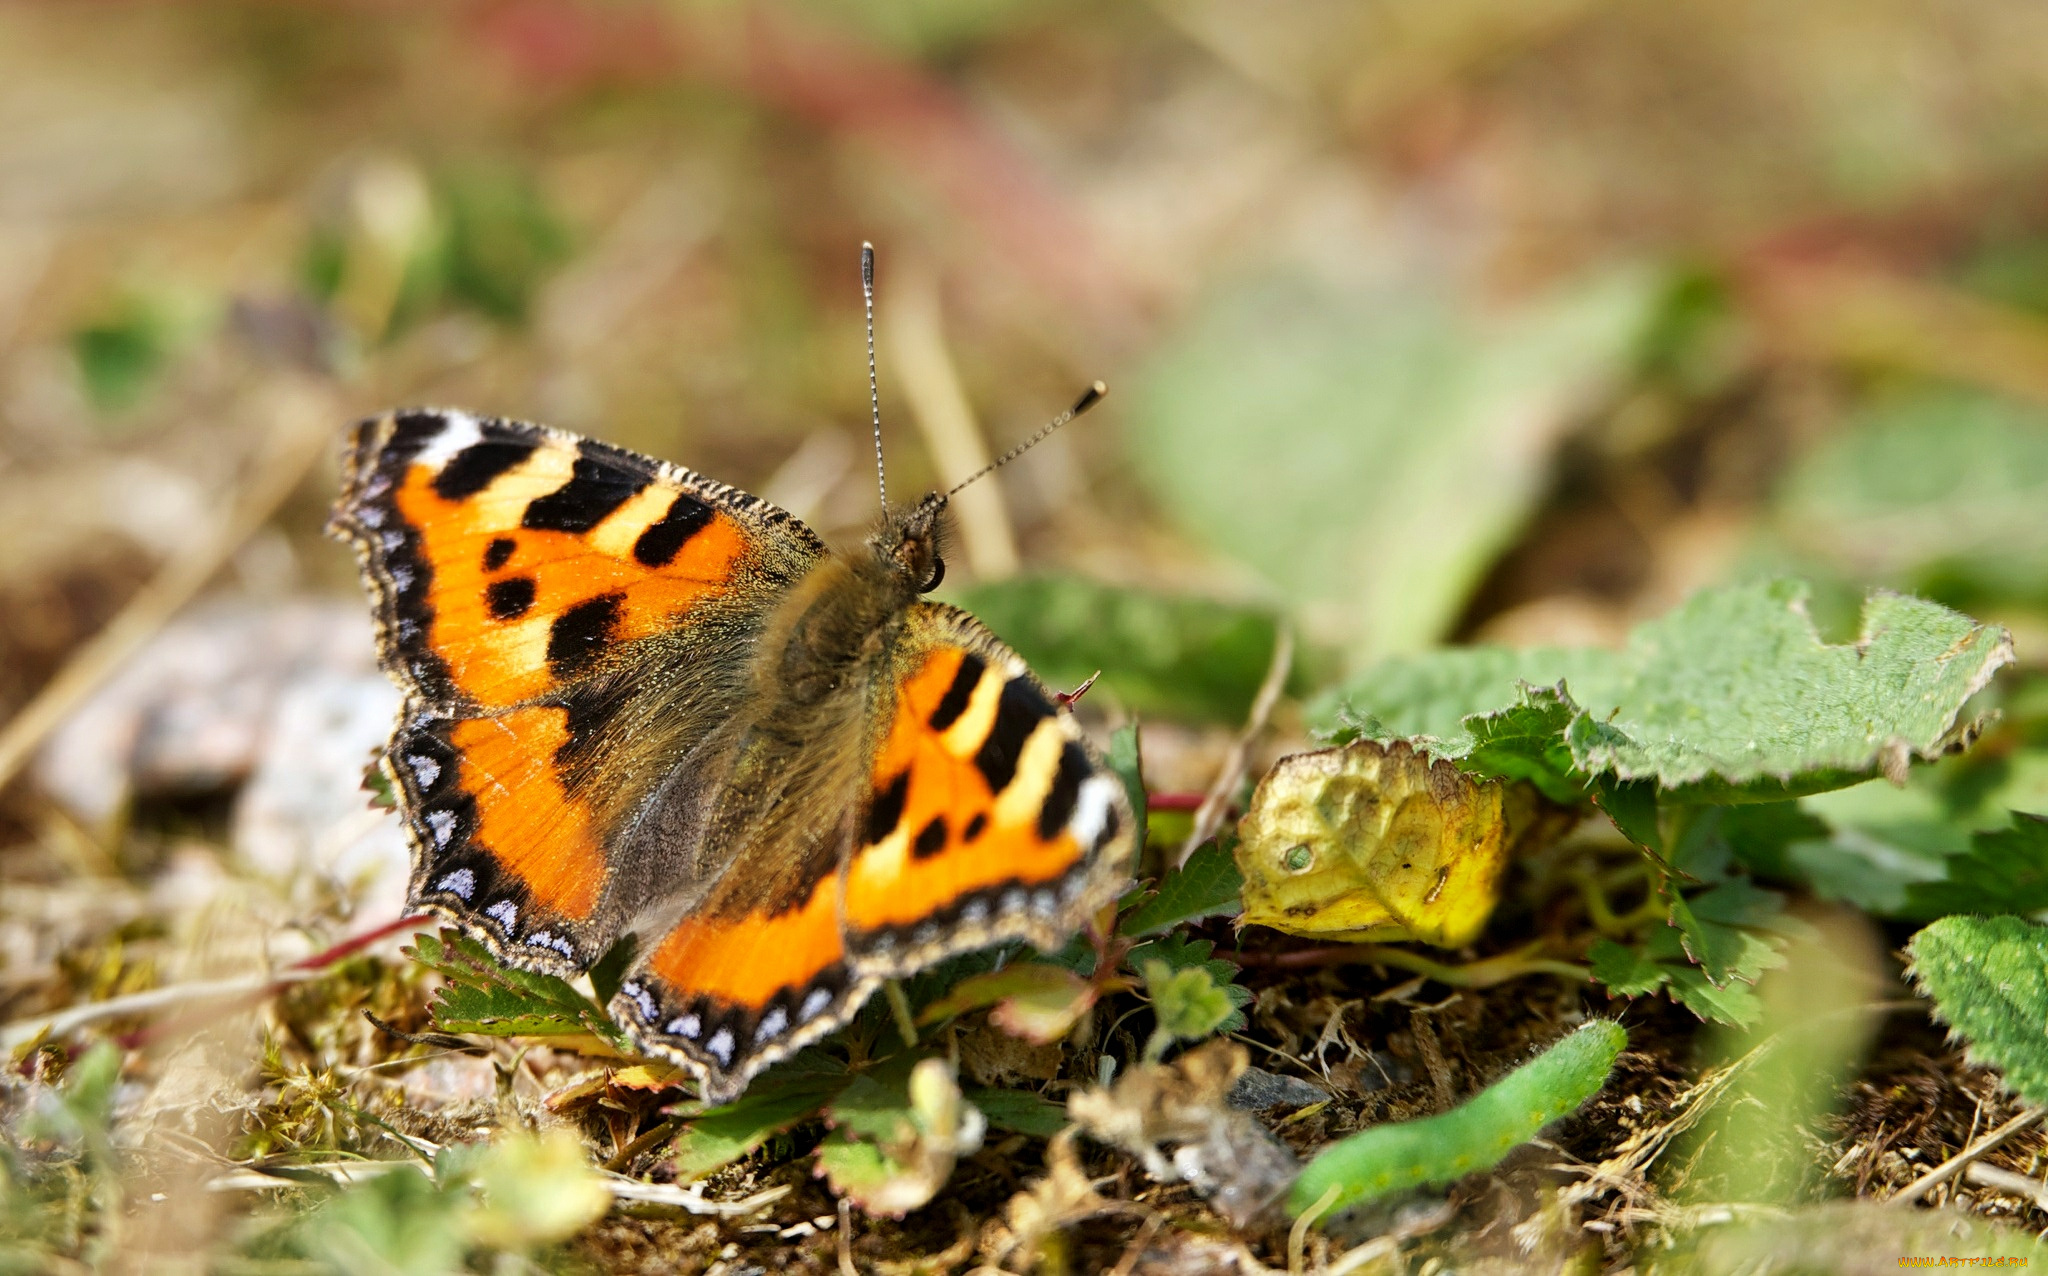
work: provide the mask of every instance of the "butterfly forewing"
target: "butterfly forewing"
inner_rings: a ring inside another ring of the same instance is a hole
[[[735,649],[775,596],[823,553],[809,529],[774,507],[685,470],[539,426],[424,409],[375,417],[356,426],[344,454],[344,488],[332,526],[355,545],[378,612],[382,662],[407,695],[384,765],[396,786],[414,850],[412,901],[466,923],[509,962],[560,972],[582,969],[615,939],[632,907],[628,886],[650,866],[619,861],[618,825],[663,776],[635,762],[650,751],[675,758],[709,733],[745,694]]]

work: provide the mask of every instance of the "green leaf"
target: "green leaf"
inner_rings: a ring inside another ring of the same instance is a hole
[[[1167,873],[1153,894],[1125,916],[1118,929],[1121,935],[1137,938],[1163,933],[1189,922],[1213,916],[1235,916],[1242,908],[1243,877],[1230,850],[1219,840],[1201,845],[1179,870]]]
[[[985,1115],[991,1127],[1037,1137],[1051,1137],[1067,1126],[1066,1108],[1038,1094],[1026,1091],[993,1088],[969,1090],[966,1097]]]
[[[687,1182],[700,1178],[752,1152],[769,1138],[817,1112],[852,1082],[841,1067],[809,1051],[757,1077],[742,1098],[693,1118],[674,1142],[672,1156],[677,1182]]]
[[[31,1106],[24,1115],[25,1132],[31,1138],[43,1138],[81,1144],[103,1151],[125,1052],[111,1042],[99,1041],[68,1065],[55,1104]]]
[[[551,1036],[590,1033],[622,1052],[630,1053],[630,1044],[621,1030],[597,1006],[565,981],[545,974],[502,967],[479,942],[449,927],[436,936],[420,935],[407,955],[442,974],[445,981],[430,1009],[437,1031],[495,1036]]]
[[[1673,999],[1691,1010],[1703,1020],[1727,1024],[1744,1029],[1754,1027],[1763,1018],[1763,1004],[1751,986],[1733,981],[1717,987],[1696,967],[1671,965],[1669,990]]]
[[[1699,966],[1705,979],[1719,988],[1734,980],[1752,984],[1763,971],[1786,964],[1777,944],[1753,929],[1769,925],[1782,910],[1783,897],[1740,880],[1720,884],[1701,894],[1673,900],[1671,925],[1679,931],[1686,955]]]
[[[570,255],[569,235],[531,179],[514,170],[497,166],[463,165],[442,174],[437,186],[445,217],[442,270],[449,296],[503,322],[523,322],[533,297],[549,274]]]
[[[2048,481],[2048,411],[1988,394],[1943,387],[1898,394],[1864,407],[1790,468],[1777,494],[1776,532],[1792,552],[1825,562],[1849,576],[1927,591],[1964,604],[2048,597]]]
[[[1148,805],[1142,766],[1142,743],[1138,723],[1132,722],[1114,729],[1104,762],[1122,781],[1138,830],[1146,830],[1148,823]]]
[[[1170,969],[1206,968],[1220,981],[1229,981],[1239,969],[1233,962],[1214,956],[1214,943],[1208,939],[1191,938],[1183,934],[1169,934],[1131,948],[1125,962],[1130,969],[1138,970],[1143,962],[1155,960],[1165,962]]]
[[[1558,684],[1580,708],[1562,732],[1576,772],[1617,782],[1651,781],[1677,801],[1769,800],[1835,787],[1944,752],[1956,741],[1962,707],[2014,655],[2007,632],[1922,600],[1881,593],[1867,599],[1855,644],[1824,644],[1804,611],[1807,589],[1796,582],[1770,581],[1705,591],[1665,616],[1636,628],[1622,652],[1562,649],[1450,651],[1384,662],[1318,705],[1316,715],[1333,724],[1372,715],[1390,732],[1438,737],[1444,757],[1466,758],[1479,743],[1466,718],[1527,702],[1518,683]],[[1526,740],[1512,756],[1528,756]]]
[[[1588,952],[1592,975],[1615,995],[1630,997],[1652,994],[1660,988],[1703,1019],[1744,1027],[1754,1026],[1764,1009],[1751,984],[1764,972],[1787,964],[1782,951],[1787,935],[1805,925],[1783,915],[1783,897],[1736,878],[1689,897],[1675,894],[1670,903],[1670,925],[1654,926],[1640,946],[1632,948],[1607,938],[1597,941]]]
[[[1660,805],[1656,785],[1649,781],[1622,782],[1606,775],[1595,779],[1592,790],[1593,802],[1626,838],[1661,860],[1664,842],[1660,826]]]
[[[850,1197],[867,1212],[900,1215],[927,1204],[948,1179],[958,1156],[979,1149],[986,1123],[982,1113],[964,1100],[949,1063],[942,1059],[904,1056],[859,1077],[828,1106],[826,1116],[835,1129],[818,1150],[818,1167],[836,1192]]]
[[[1933,999],[1935,1016],[1967,1041],[1970,1062],[2000,1069],[2008,1087],[2032,1105],[2048,1104],[2048,1036],[2042,1032],[2048,1021],[2048,928],[2011,916],[1956,916],[1941,918],[1918,932],[1909,943],[1910,972],[1923,994]]]
[[[629,934],[616,941],[590,969],[589,976],[598,1006],[608,1005],[638,953],[638,935]]]
[[[1101,672],[1100,686],[1137,714],[1236,724],[1243,721],[1271,663],[1278,623],[1272,611],[1197,598],[1172,596],[1071,577],[1022,577],[961,588],[956,599],[1025,657],[1041,678],[1057,690],[1068,690]],[[1297,660],[1291,684],[1298,693],[1308,690],[1314,659]]]
[[[1941,880],[1908,884],[1900,916],[1911,919],[1931,919],[1954,913],[2031,914],[2048,910],[2048,817],[2015,812],[2013,827],[1975,834],[1967,850],[1944,861]]]
[[[1652,310],[1657,281],[1646,274],[1619,272],[1570,284],[1508,312],[1464,310],[1449,289],[1395,284],[1374,295],[1300,279],[1267,281],[1216,295],[1162,345],[1138,386],[1127,435],[1134,469],[1169,514],[1194,535],[1260,573],[1292,604],[1313,609],[1361,658],[1421,647],[1444,634],[1495,557],[1510,544],[1546,489],[1552,455],[1579,413],[1626,367]]]
[[[82,327],[72,335],[73,354],[90,402],[101,411],[115,412],[135,404],[167,360],[169,344],[160,324],[146,312],[134,311],[120,317]]]
[[[413,1167],[406,1166],[356,1182],[307,1215],[288,1238],[288,1247],[317,1271],[372,1270],[397,1276],[441,1276],[463,1269],[463,1259],[472,1244],[467,1225],[477,1207],[467,1190],[445,1190]]]
[[[1879,916],[1925,921],[1953,912],[2036,912],[2048,907],[2035,865],[2043,858],[2038,817],[2048,813],[2048,749],[2007,747],[1974,751],[1913,772],[1902,789],[1879,781],[1802,799],[1799,805],[1809,824],[1804,836],[1784,847],[1783,863],[1764,870],[1808,883],[1823,898],[1843,900]],[[2032,732],[2033,714],[2023,700],[2012,699],[2001,734]]]
[[[1670,980],[1670,970],[1640,951],[1611,939],[1603,938],[1594,943],[1588,954],[1592,977],[1618,995],[1632,997],[1655,992]]]
[[[1578,805],[1586,800],[1585,784],[1565,741],[1565,732],[1579,712],[1562,682],[1550,688],[1523,687],[1521,704],[1471,717],[1463,725],[1472,742],[1464,760],[1467,769],[1500,778],[1525,780],[1537,787],[1547,798],[1562,805]]]
[[[1224,1028],[1233,1018],[1242,1023],[1237,1004],[1209,970],[1200,966],[1176,969],[1161,960],[1144,961],[1141,969],[1158,1024],[1144,1051],[1148,1061],[1156,1061],[1174,1041],[1198,1041]]]
[[[557,1129],[534,1137],[521,1132],[501,1135],[478,1162],[471,1177],[483,1193],[483,1206],[470,1216],[470,1232],[488,1245],[518,1250],[565,1241],[604,1215],[613,1203],[610,1193],[594,1170],[582,1141],[566,1129]]]
[[[1023,998],[1050,1008],[1085,1001],[1080,1010],[1093,1002],[1093,988],[1088,980],[1056,964],[1020,960],[996,972],[970,977],[958,983],[947,995],[926,1005],[917,1016],[918,1026],[928,1026],[973,1010]]]
[[[1717,819],[1703,831],[1718,839],[1725,848],[1728,859],[1768,878],[1786,878],[1799,876],[1792,858],[1794,848],[1808,840],[1827,835],[1827,826],[1795,801],[1780,801],[1715,808]]]
[[[1157,1019],[1156,1032],[1145,1048],[1148,1056],[1156,1060],[1173,1041],[1196,1041],[1219,1031],[1234,1031],[1244,1026],[1243,1007],[1251,1002],[1251,991],[1232,982],[1238,968],[1226,960],[1213,957],[1213,942],[1189,939],[1179,934],[1172,934],[1133,948],[1127,956],[1127,964],[1145,979]]]

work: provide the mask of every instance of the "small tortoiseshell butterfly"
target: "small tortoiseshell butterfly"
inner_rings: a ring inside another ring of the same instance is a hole
[[[608,1009],[645,1050],[690,1065],[711,1101],[734,1098],[762,1068],[843,1025],[882,982],[1011,938],[1056,948],[1127,883],[1134,822],[1124,794],[1063,705],[1002,642],[964,611],[920,597],[939,582],[941,493],[886,512],[865,544],[832,550],[791,513],[689,470],[545,427],[442,410],[405,410],[361,422],[346,443],[343,488],[329,527],[354,545],[377,613],[381,661],[405,699],[383,761],[413,846],[410,902],[462,924],[508,964],[567,977],[585,971],[625,934],[638,935],[636,958]]]

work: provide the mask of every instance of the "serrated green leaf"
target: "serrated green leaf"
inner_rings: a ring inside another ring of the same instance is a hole
[[[1552,801],[1564,805],[1577,805],[1587,800],[1584,778],[1578,772],[1563,734],[1580,710],[1561,683],[1552,687],[1523,689],[1523,703],[1493,712],[1476,715],[1462,723],[1472,742],[1464,760],[1468,768],[1493,777],[1527,780]]]
[[[1314,715],[1330,724],[1371,715],[1394,732],[1438,737],[1446,756],[1464,758],[1477,742],[1463,719],[1521,703],[1520,683],[1563,684],[1580,709],[1563,732],[1575,769],[1589,777],[1652,781],[1681,801],[1767,800],[1830,788],[1873,775],[1886,763],[1939,755],[1954,739],[1963,705],[2013,656],[2009,635],[1930,602],[1880,592],[1865,601],[1860,638],[1853,644],[1824,644],[1804,611],[1805,586],[1774,580],[1705,591],[1665,616],[1636,628],[1623,651],[1470,649],[1384,662],[1319,704]]]
[[[1702,1019],[1723,1023],[1746,1029],[1755,1026],[1763,1018],[1763,1004],[1751,985],[1732,981],[1719,987],[1710,982],[1698,968],[1687,966],[1670,966],[1669,992],[1674,1000],[1684,1005]]]
[[[1232,981],[1239,968],[1226,960],[1213,957],[1213,943],[1174,933],[1131,949],[1126,963],[1145,979],[1158,1019],[1158,1031],[1146,1050],[1156,1058],[1172,1040],[1196,1040],[1218,1031],[1234,1031],[1244,1026],[1242,1007],[1249,1004],[1252,993]],[[1170,999],[1163,1007],[1159,1001],[1162,996]]]
[[[1727,882],[1692,896],[1674,896],[1670,906],[1670,925],[1679,935],[1685,957],[1699,967],[1703,978],[1717,987],[1726,987],[1731,980],[1752,983],[1764,970],[1782,966],[1785,960],[1776,942],[1751,928],[1769,925],[1782,910],[1782,897],[1739,880]]]
[[[1179,870],[1167,873],[1154,893],[1126,915],[1118,929],[1120,934],[1135,938],[1159,934],[1189,922],[1213,916],[1235,916],[1242,908],[1243,877],[1230,850],[1221,839],[1201,845]]]
[[[881,1140],[904,1139],[913,1133],[907,1078],[916,1057],[900,1056],[869,1072],[858,1075],[824,1107],[824,1116],[834,1128],[854,1137]]]
[[[1593,802],[1625,837],[1657,858],[1663,856],[1664,840],[1659,825],[1660,805],[1655,783],[1647,781],[1622,782],[1608,776],[1595,777],[1591,790]]]
[[[1809,839],[1826,836],[1828,827],[1793,800],[1713,808],[1716,819],[1699,821],[1699,834],[1717,839],[1725,851],[1728,860],[1775,879],[1798,876],[1792,861],[1792,848]]]
[[[1145,961],[1161,961],[1174,970],[1199,967],[1208,969],[1219,981],[1228,981],[1239,969],[1234,963],[1214,956],[1214,943],[1208,939],[1193,938],[1175,932],[1133,947],[1126,956],[1126,963],[1132,970],[1139,970]]]
[[[1969,1061],[2002,1071],[2007,1086],[2031,1104],[2048,1104],[2048,1037],[2042,1030],[2048,1022],[2048,928],[2011,916],[1955,916],[1941,918],[1918,932],[1909,943],[1910,973],[1923,993],[1934,1001],[1936,1018],[1948,1024],[1969,1043]]]
[[[1690,897],[1675,895],[1670,904],[1671,925],[1654,926],[1636,949],[1608,939],[1598,940],[1588,952],[1593,976],[1620,996],[1642,996],[1660,989],[1704,1019],[1748,1028],[1760,1020],[1764,1007],[1751,986],[1764,970],[1785,966],[1786,931],[1805,925],[1782,915],[1782,898],[1737,878]]]
[[[2015,812],[2013,827],[1975,834],[1968,849],[1945,860],[1941,880],[1908,884],[1899,916],[1924,921],[1953,913],[2030,914],[2048,910],[2048,817]]]
[[[1592,978],[1606,986],[1616,995],[1631,997],[1653,993],[1669,981],[1670,973],[1664,966],[1635,949],[1611,939],[1603,938],[1594,943],[1587,954]]]
[[[1141,970],[1158,1024],[1145,1050],[1146,1058],[1156,1061],[1173,1041],[1197,1041],[1223,1029],[1232,1018],[1242,1020],[1235,1001],[1207,968],[1199,966],[1176,969],[1159,960],[1145,961]]]
[[[1244,719],[1270,664],[1277,633],[1277,616],[1269,610],[1115,586],[1078,577],[1022,577],[961,588],[956,599],[1017,650],[1054,689],[1071,689],[1099,671],[1101,687],[1138,714],[1237,724]],[[1293,686],[1298,693],[1308,691],[1311,661],[1298,661]]]
[[[678,1183],[698,1179],[752,1152],[774,1135],[815,1114],[850,1084],[852,1079],[837,1064],[808,1052],[756,1078],[742,1098],[693,1118],[673,1143],[672,1159]]]
[[[1112,731],[1105,757],[1105,764],[1117,774],[1122,783],[1141,837],[1148,826],[1149,812],[1142,765],[1142,742],[1139,725],[1132,721]]]
[[[1690,898],[1689,903],[1694,914],[1704,923],[1715,923],[1730,927],[1769,927],[1782,916],[1785,901],[1783,895],[1738,878],[1724,882]]]
[[[599,1007],[564,981],[545,974],[502,967],[479,942],[449,927],[436,936],[420,934],[407,954],[441,974],[445,980],[430,1008],[437,1031],[493,1036],[554,1036],[589,1033],[624,1053],[631,1048],[623,1033]]]
[[[1038,1094],[1026,1091],[993,1088],[968,1090],[967,1097],[985,1116],[993,1128],[1039,1137],[1051,1137],[1067,1125],[1066,1108]]]

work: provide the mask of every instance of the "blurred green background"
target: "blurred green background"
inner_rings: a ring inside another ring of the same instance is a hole
[[[1608,642],[1703,584],[1766,571],[1815,578],[1826,627],[1871,583],[1921,591],[2014,627],[2025,660],[2048,619],[2048,10],[2030,0],[1604,3],[1600,0],[1155,0],[1151,3],[458,0],[450,3],[155,1],[0,6],[0,713],[16,708],[164,562],[221,529],[278,456],[385,405],[431,401],[538,419],[668,457],[785,503],[832,535],[873,517],[857,248],[879,248],[881,384],[894,492],[946,481],[1038,425],[1099,376],[1111,399],[964,505],[963,588],[1025,569],[1287,613],[1335,666],[1453,638]],[[324,441],[273,519],[234,553],[225,586],[263,597],[352,589],[346,557],[316,534],[334,479]]]

